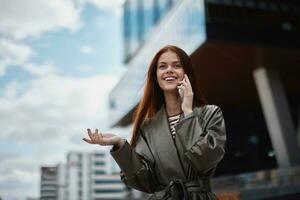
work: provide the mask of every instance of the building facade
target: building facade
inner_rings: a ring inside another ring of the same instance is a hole
[[[40,191],[40,200],[58,200],[58,196],[57,195],[58,191],[57,186],[57,180],[58,176],[57,171],[57,167],[41,167],[41,172]]]
[[[62,163],[56,166],[57,168],[57,199],[60,200],[67,200],[67,165]]]
[[[107,153],[101,152],[86,153],[80,152],[70,152],[67,157],[67,200],[91,200],[114,199],[123,199],[126,195],[125,186],[120,180],[119,174],[113,174],[111,170],[111,165]]]
[[[299,148],[300,140],[300,82],[298,77],[300,60],[300,40],[296,38],[300,33],[300,7],[299,2],[293,1],[258,0],[127,0],[124,5],[124,62],[129,68],[109,95],[110,107],[110,117],[113,127],[125,127],[132,123],[133,113],[141,98],[147,69],[155,53],[164,46],[170,44],[181,47],[190,55],[198,82],[209,104],[215,104],[220,106],[223,112],[226,123],[228,138],[225,157],[219,165],[215,174],[217,177],[279,168],[284,171],[288,170],[300,164]],[[248,174],[244,181],[250,180]]]

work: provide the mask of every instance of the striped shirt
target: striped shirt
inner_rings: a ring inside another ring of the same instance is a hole
[[[180,114],[177,115],[168,117],[168,120],[171,133],[173,138],[175,138],[176,133],[175,129],[175,125],[179,122],[180,116]]]

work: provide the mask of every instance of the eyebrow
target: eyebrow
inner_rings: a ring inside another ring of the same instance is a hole
[[[180,63],[180,61],[173,61],[172,64],[175,63]],[[166,62],[160,62],[157,64],[166,64]]]

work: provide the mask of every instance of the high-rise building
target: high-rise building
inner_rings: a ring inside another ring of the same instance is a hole
[[[40,192],[40,200],[58,200],[57,197],[57,191],[58,193],[57,186],[57,167],[41,167],[41,173]]]
[[[65,164],[58,164],[57,167],[57,190],[58,200],[67,200],[67,165]]]
[[[90,176],[86,176],[90,173],[88,166],[87,168],[88,162],[87,163],[88,157],[89,157],[87,153],[75,152],[70,152],[67,157],[67,181],[66,179],[67,185],[67,198],[68,200],[72,199],[79,200],[79,199],[86,200],[90,200],[90,194],[88,186],[90,181]],[[83,172],[84,169],[84,174]],[[86,188],[88,189],[83,189]]]
[[[67,157],[67,200],[85,200],[118,199],[124,199],[126,193],[124,184],[120,180],[119,174],[112,174],[109,161],[108,155],[104,152],[82,153],[84,152],[70,152]]]

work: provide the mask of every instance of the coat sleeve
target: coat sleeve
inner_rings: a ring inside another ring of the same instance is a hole
[[[158,185],[155,176],[153,169],[153,164],[150,160],[139,154],[133,149],[127,141],[126,141],[124,145],[118,149],[114,151],[114,147],[111,151],[112,156],[119,166],[121,170],[120,174],[122,183],[123,182],[128,186],[143,192],[150,193],[154,193]],[[148,149],[143,138],[139,136],[138,145],[143,147],[144,149]]]
[[[225,151],[226,132],[225,127],[225,123],[221,109],[217,106],[213,105],[206,105],[199,117],[195,114],[195,110],[191,113],[183,118],[181,122],[176,126],[176,143],[179,148],[183,151],[183,156],[186,160],[192,167],[192,168],[201,173],[205,173],[216,166],[222,159],[224,155]]]

